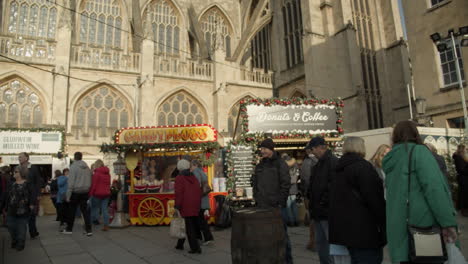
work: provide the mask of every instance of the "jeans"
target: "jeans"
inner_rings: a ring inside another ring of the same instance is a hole
[[[381,248],[374,248],[366,249],[347,247],[351,257],[351,264],[378,264],[382,263],[383,259],[383,249]]]
[[[289,195],[287,201],[287,215],[288,217],[287,224],[292,225],[296,225],[298,222],[298,210],[296,202],[296,195]]]
[[[7,216],[7,222],[8,230],[11,236],[12,244],[16,246],[16,248],[24,248],[25,244],[26,234],[27,225],[30,218],[30,216],[26,215],[28,216]]]
[[[328,221],[326,220],[314,220],[315,230],[315,239],[320,261],[321,264],[334,264],[333,260],[329,254],[330,250],[328,238]]]
[[[204,213],[205,209],[201,209],[199,212],[199,217],[198,215],[199,221],[199,227],[200,231],[199,236],[200,240],[207,241],[209,241],[214,240],[213,236],[210,230],[210,228],[205,218]],[[201,235],[203,235],[203,240],[201,236]]]
[[[104,225],[107,226],[109,225],[109,215],[108,211],[109,197],[103,199],[92,196],[90,200],[91,200],[91,218],[92,222],[97,221],[98,221],[99,217],[99,211],[103,212],[102,213]]]
[[[57,209],[58,219],[60,221],[60,225],[64,224],[67,220],[68,208],[68,203],[64,201],[61,202],[56,204],[57,205]]]
[[[285,263],[287,264],[291,264],[293,263],[292,252],[291,244],[287,229],[287,225],[288,213],[287,208],[281,208],[281,212],[283,223],[285,234],[285,245],[286,249],[285,256]]]
[[[91,231],[91,227],[90,214],[87,207],[88,193],[72,193],[69,204],[68,208],[67,219],[67,226],[66,231],[72,232],[74,224],[75,218],[75,213],[77,209],[77,207],[79,207],[83,216],[85,223],[86,232],[90,233]]]
[[[193,216],[189,217],[184,217],[186,229],[186,236],[189,243],[189,245],[192,251],[196,251],[200,250],[200,246],[197,239],[199,233],[200,233],[198,216]],[[178,239],[177,243],[177,247],[179,248],[183,248],[184,243],[186,239]]]
[[[36,223],[36,214],[32,213],[31,214],[28,218],[28,224],[30,236],[33,237],[37,236],[38,234]]]

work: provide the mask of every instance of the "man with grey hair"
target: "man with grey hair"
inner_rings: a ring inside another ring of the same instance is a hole
[[[315,230],[315,239],[320,261],[321,264],[332,264],[333,260],[330,256],[329,252],[328,219],[330,188],[336,173],[336,166],[338,159],[336,156],[331,153],[323,137],[315,137],[310,140],[307,147],[311,149],[311,153],[319,159],[317,163],[314,167],[313,166],[308,190],[309,206],[310,215],[314,222]]]

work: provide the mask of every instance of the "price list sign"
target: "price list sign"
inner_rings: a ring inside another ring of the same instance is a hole
[[[251,146],[232,146],[231,153],[232,162],[233,170],[233,174],[235,178],[235,185],[236,189],[241,188],[243,189],[247,187],[251,187],[251,177],[253,173],[254,169],[254,164],[253,166],[254,158],[254,154]]]

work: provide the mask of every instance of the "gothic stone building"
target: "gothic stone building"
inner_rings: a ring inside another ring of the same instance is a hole
[[[128,126],[165,125],[208,123],[218,129],[225,139],[232,135],[239,101],[246,97],[296,96],[339,97],[345,98],[345,129],[351,131],[381,127],[406,117],[404,91],[408,77],[406,73],[406,48],[401,39],[401,26],[395,1],[349,0],[242,0],[236,1],[186,0],[0,0],[0,127],[34,127],[61,126],[66,128],[68,154],[79,150],[90,156],[99,156],[98,144],[109,141],[115,129]]]

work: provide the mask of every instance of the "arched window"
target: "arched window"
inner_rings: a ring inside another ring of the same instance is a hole
[[[229,134],[231,137],[234,136],[234,129],[236,128],[235,123],[236,125],[236,120],[239,120],[238,121],[237,124],[237,131],[240,131],[240,125],[242,120],[240,116],[239,119],[237,119],[239,113],[240,101],[252,99],[252,97],[250,96],[246,96],[240,100],[233,106],[231,108],[228,115],[228,130]],[[237,136],[240,133],[236,133]]]
[[[38,127],[43,124],[44,112],[44,103],[39,96],[37,91],[34,90],[29,84],[18,78],[14,78],[0,82],[0,127],[4,127],[7,123],[9,126],[22,127],[29,127],[34,126]]]
[[[282,9],[284,32],[284,38],[286,58],[287,64],[287,68],[290,68],[299,63],[303,61],[302,32],[303,34],[302,17],[300,0],[285,0]]]
[[[179,55],[179,34],[180,30],[179,25],[179,18],[178,13],[172,4],[165,0],[153,0],[147,7],[144,13],[143,19],[144,19],[145,28],[149,28],[145,25],[150,22],[153,33],[153,38],[155,42],[155,53],[158,54]]]
[[[207,46],[208,52],[213,53],[215,49],[222,48],[226,53],[226,57],[231,57],[231,50],[232,28],[224,14],[217,7],[213,7],[206,11],[203,15],[200,20],[201,25],[204,36]]]
[[[271,61],[271,23],[266,25],[259,31],[257,33],[251,41],[252,63],[253,68],[257,68],[262,69],[266,72],[272,68]]]
[[[6,10],[8,23],[7,32],[12,34],[16,34],[26,36],[46,38],[51,39],[55,39],[57,20],[57,8],[55,5],[55,0],[14,0],[8,2],[8,6]]]
[[[292,96],[290,97],[293,98],[306,98],[306,96],[301,92],[296,90]]]
[[[82,128],[85,131],[89,131],[89,129],[98,129],[101,136],[105,136],[108,129],[112,131],[118,128],[128,127],[130,123],[132,114],[131,107],[127,100],[121,95],[113,89],[104,85],[92,90],[80,99],[76,105],[75,110],[75,125]]]
[[[158,109],[157,114],[157,121],[158,125],[182,125],[197,124],[201,124],[205,123],[207,119],[205,110],[203,106],[195,99],[187,93],[182,91],[173,95],[166,100],[161,105]]]
[[[80,10],[79,35],[81,43],[86,43],[95,45],[119,48],[121,47],[122,37],[121,31],[122,25],[122,13],[119,0],[87,0],[82,3]]]

